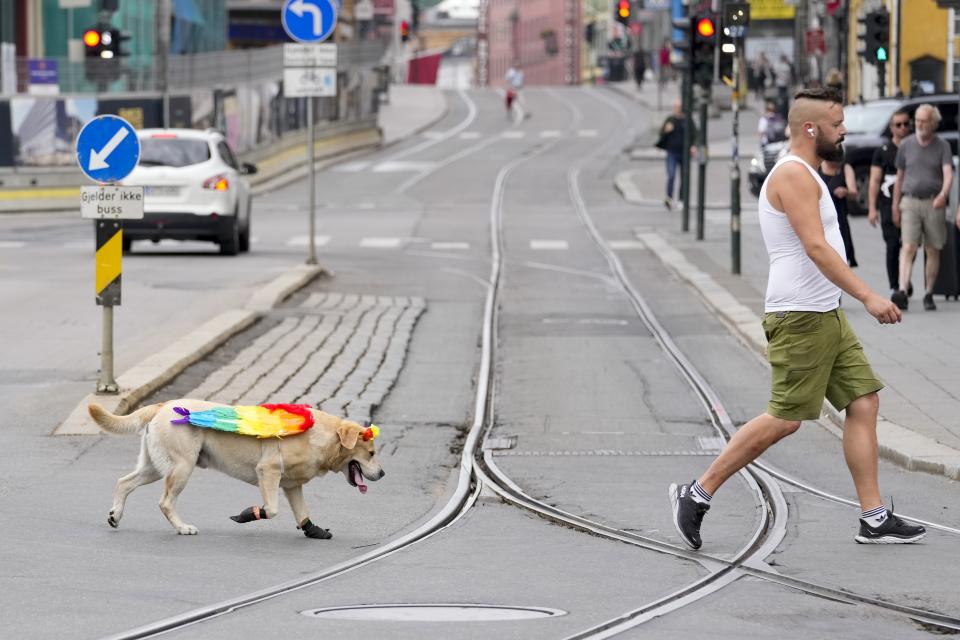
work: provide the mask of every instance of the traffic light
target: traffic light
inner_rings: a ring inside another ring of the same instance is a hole
[[[734,73],[734,60],[739,54],[739,50],[742,45],[750,19],[750,7],[748,3],[742,2],[728,2],[723,5],[722,19],[722,29],[719,34],[718,41],[720,52],[718,59],[718,79],[729,86],[733,87],[735,82]]]
[[[689,69],[691,56],[693,39],[692,22],[689,17],[682,17],[672,19],[672,26],[675,30],[671,43],[673,50],[682,55],[682,61],[676,60],[671,60],[671,65],[677,69]]]
[[[867,61],[875,65],[885,64],[889,58],[889,46],[890,24],[889,14],[886,8],[881,8],[867,14],[865,18],[865,53]]]
[[[631,5],[630,0],[615,0],[614,7],[614,16],[615,20],[625,25],[626,25],[630,22],[631,14]]]
[[[729,29],[725,28],[719,36],[720,53],[718,63],[718,79],[728,86],[732,87],[735,83],[733,66],[734,59],[737,55],[737,39],[733,38],[729,33]]]
[[[692,60],[694,82],[707,88],[712,83],[715,52],[717,40],[717,24],[716,15],[712,13],[707,13],[694,16],[691,20],[693,27]]]
[[[112,29],[110,25],[101,23],[95,27],[86,30],[82,37],[85,52],[84,59],[85,74],[88,81],[96,83],[100,90],[105,90],[108,83],[117,79],[121,72],[121,56],[117,56],[122,39],[119,31]]]
[[[400,24],[400,34],[402,42],[408,42],[410,35],[410,26],[408,20],[402,20]]]
[[[101,43],[103,50],[100,57],[116,59],[119,60],[130,55],[123,47],[124,43],[132,38],[129,34],[118,29],[111,28],[101,33]]]

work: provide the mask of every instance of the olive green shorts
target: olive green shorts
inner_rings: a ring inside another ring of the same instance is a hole
[[[857,337],[848,323],[843,311],[839,309],[827,312],[790,311],[764,314],[763,326],[768,342],[768,357],[772,370],[772,388],[767,413],[785,420],[813,420],[819,417],[825,396],[837,410],[843,410],[855,399],[882,389],[883,385],[876,377],[865,355]]]

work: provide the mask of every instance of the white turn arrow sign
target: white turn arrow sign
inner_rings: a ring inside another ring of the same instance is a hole
[[[125,138],[128,134],[127,128],[120,128],[113,136],[103,148],[101,151],[91,150],[88,170],[92,171],[107,168],[110,166],[105,160]]]
[[[311,13],[313,18],[313,28],[314,34],[318,36],[322,34],[321,21],[321,12],[318,6],[304,2],[304,0],[297,0],[289,5],[289,9],[296,15],[299,17],[303,17],[304,10]]]

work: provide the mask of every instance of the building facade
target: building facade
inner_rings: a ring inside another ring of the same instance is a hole
[[[571,85],[580,83],[581,45],[581,0],[482,0],[479,8],[477,70],[477,85],[504,86],[506,72],[512,64],[518,64],[524,72],[526,83],[530,85]]]

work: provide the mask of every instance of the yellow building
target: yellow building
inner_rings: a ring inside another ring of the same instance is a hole
[[[891,96],[899,92],[910,96],[913,83],[918,83],[939,93],[953,90],[954,30],[951,23],[954,19],[954,11],[938,8],[935,0],[849,0],[848,73],[848,100],[855,101],[879,98],[877,67],[866,62],[858,51],[858,31],[863,31],[856,19],[885,5],[890,15],[890,60],[887,67],[884,95]]]

